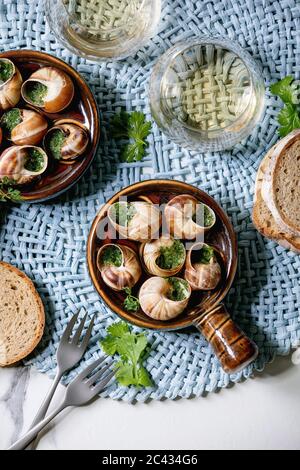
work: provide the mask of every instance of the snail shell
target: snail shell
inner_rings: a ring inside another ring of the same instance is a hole
[[[23,109],[19,109],[20,117],[21,122],[14,127],[8,140],[12,141],[14,144],[19,146],[30,145],[34,146],[40,143],[44,136],[48,128],[48,124],[46,120],[42,115],[35,111]]]
[[[132,288],[137,283],[141,276],[142,270],[136,253],[129,247],[123,245],[107,244],[101,247],[97,256],[97,266],[101,274],[103,281],[111,288],[117,291],[121,291],[125,288]],[[103,257],[104,251],[110,247],[114,247],[121,251],[121,263],[119,267],[112,264],[105,264],[103,261]]]
[[[174,276],[181,271],[184,265],[186,256],[184,245],[178,240],[175,241],[173,238],[163,236],[158,239],[141,245],[140,250],[141,259],[143,260],[145,267],[149,274],[156,276],[165,277],[169,277]],[[182,247],[183,254],[181,262],[175,268],[165,269],[161,268],[158,263],[162,248],[171,248],[175,243],[180,244],[178,248],[179,250]]]
[[[148,241],[154,238],[158,232],[161,224],[161,215],[159,209],[153,204],[149,202],[139,201],[128,203],[124,201],[121,201],[110,206],[108,210],[108,217],[112,225],[119,233],[122,237],[128,239],[140,242]],[[134,213],[126,225],[120,225],[114,216],[117,204],[121,205],[126,205],[125,208],[130,208]]]
[[[201,243],[197,243],[193,245],[187,254],[186,265],[184,277],[188,282],[193,290],[212,290],[216,288],[219,283],[221,279],[221,267],[214,253],[212,255],[209,261],[205,263],[197,261],[197,251],[200,258],[201,249],[207,247],[205,248],[214,249],[206,244]],[[196,258],[193,260],[193,256]]]
[[[165,215],[166,221],[170,234],[177,238],[186,239],[190,239],[192,240],[204,234],[204,233],[212,228],[216,221],[216,217],[214,211],[208,206],[202,203],[192,196],[184,194],[175,197],[165,206]],[[211,222],[209,225],[205,225],[204,220],[205,213],[206,211],[209,215]],[[196,221],[193,220],[194,216],[203,208],[202,217],[196,218]]]
[[[21,91],[23,99],[28,103],[36,107],[41,108],[48,113],[59,113],[69,106],[73,99],[74,95],[74,86],[70,77],[63,71],[54,67],[44,67],[33,73],[30,77],[23,85]],[[45,94],[40,102],[33,100],[30,96],[30,90],[37,82],[46,87]]]
[[[188,283],[179,278],[171,278],[186,284],[183,284],[185,290],[186,296],[183,300],[176,301],[169,298],[169,294],[172,287],[170,283],[170,278],[152,277],[145,281],[145,282],[142,286],[139,293],[139,301],[142,309],[146,315],[156,320],[166,321],[174,318],[181,314],[188,304],[191,293],[191,289]]]
[[[8,59],[2,58],[0,61],[0,66],[2,62],[3,63],[10,64],[12,71],[9,78],[5,81],[0,81],[0,111],[5,111],[12,108],[16,106],[20,100],[21,96],[21,89],[23,81],[20,73],[18,69],[13,62]]]
[[[49,130],[45,136],[44,145],[48,152],[54,158],[58,158],[52,154],[50,146],[51,138],[55,131],[61,131],[64,136],[64,140],[60,150],[60,160],[66,163],[72,163],[75,159],[83,154],[87,148],[89,143],[89,133],[85,126],[81,123],[75,120],[69,119],[61,119],[63,120],[56,121],[54,127]]]
[[[33,146],[14,146],[5,150],[0,157],[0,180],[6,177],[14,181],[18,185],[29,184],[41,174],[45,172],[48,163],[48,159],[46,153],[41,148]],[[30,149],[34,149],[38,151],[42,159],[36,171],[26,168],[26,163],[27,165],[30,152]]]

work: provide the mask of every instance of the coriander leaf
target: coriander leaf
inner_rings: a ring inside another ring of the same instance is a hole
[[[123,160],[129,163],[136,161],[141,161],[145,154],[148,144],[146,140],[151,130],[152,125],[151,122],[147,121],[144,114],[139,111],[135,111],[130,114],[123,111],[122,112],[114,116],[111,122],[112,124],[112,136],[117,139],[127,139],[129,141],[122,150],[121,155]]]
[[[139,299],[132,295],[132,292],[130,288],[124,288],[124,290],[127,295],[127,296],[123,304],[124,308],[128,311],[132,311],[135,312],[139,310],[140,306]]]
[[[286,104],[294,104],[296,99],[297,92],[295,88],[295,87],[292,86],[293,79],[294,80],[292,76],[288,76],[277,82],[271,85],[270,88],[271,93],[281,98],[282,101]]]
[[[10,201],[13,202],[18,202],[22,200],[23,199],[19,190],[18,190],[13,187],[15,184],[14,180],[12,180],[6,177],[4,177],[0,182],[0,202]]]
[[[122,110],[119,114],[114,115],[111,121],[112,130],[112,134],[113,138],[117,139],[124,138],[128,138],[129,118],[129,114],[126,112]]]
[[[280,127],[278,131],[280,136],[283,137],[290,133],[292,130],[300,128],[300,117],[298,113],[297,109],[294,105],[290,104],[286,104],[282,110],[280,112],[278,116],[278,121],[280,125]]]
[[[122,152],[121,156],[123,161],[130,163],[137,161],[141,161],[145,154],[145,147],[143,143],[142,144],[135,142],[134,143],[128,144],[125,146]]]
[[[117,352],[118,340],[116,337],[109,335],[107,337],[102,340],[101,341],[101,345],[103,350],[106,354],[111,356],[115,354]]]
[[[108,333],[113,336],[117,337],[121,337],[125,334],[130,332],[128,325],[124,322],[120,321],[111,325],[107,328]]]
[[[152,382],[148,374],[147,370],[143,367],[142,362],[145,357],[147,349],[147,337],[143,334],[136,334],[132,333],[131,329],[125,322],[119,322],[112,325],[107,329],[108,335],[100,343],[104,352],[110,355],[119,354],[120,359],[116,365],[116,377],[119,383],[124,386],[134,385],[135,386],[151,386]]]
[[[151,379],[147,370],[142,366],[140,366],[140,368],[138,370],[138,379],[139,385],[141,385],[145,387],[148,387],[153,386],[153,383]]]
[[[116,372],[115,376],[119,383],[123,386],[127,386],[132,385],[137,386],[139,385],[139,381],[134,375],[134,370],[132,365],[128,363],[124,363],[120,361],[120,362],[117,363],[116,368]]]

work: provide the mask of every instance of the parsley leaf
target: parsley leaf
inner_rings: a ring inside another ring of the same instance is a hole
[[[281,137],[285,136],[295,129],[300,128],[300,120],[299,107],[296,105],[299,105],[299,100],[300,88],[298,82],[294,82],[293,76],[287,76],[278,82],[271,85],[270,88],[271,93],[281,98],[285,105],[281,110],[278,116],[278,121],[280,125],[278,132]]]
[[[281,127],[280,127],[278,131],[280,136],[283,137],[290,133],[292,130],[300,128],[300,117],[298,112],[296,106],[295,106],[291,104],[286,104],[281,110],[278,116],[278,121]]]
[[[9,201],[14,202],[18,202],[22,200],[21,192],[13,187],[15,183],[14,181],[6,177],[4,177],[0,182],[0,202],[4,202]]]
[[[147,371],[142,364],[147,346],[147,337],[143,334],[136,334],[132,333],[131,329],[125,322],[118,322],[107,328],[108,335],[100,342],[102,348],[105,353],[112,356],[117,353],[120,357],[120,359],[115,366],[116,372],[116,378],[121,385],[126,386],[130,385],[147,387],[153,385],[152,381]]]
[[[292,83],[294,80],[292,76],[287,76],[281,80],[276,83],[275,83],[270,86],[270,90],[273,95],[277,96],[286,104],[296,104],[297,102],[297,87],[293,84]]]
[[[124,308],[128,311],[135,312],[139,310],[140,306],[140,304],[138,298],[134,297],[130,288],[125,288],[124,290],[127,295],[127,296],[123,304]]]
[[[121,153],[123,160],[129,163],[137,161],[141,161],[144,156],[145,156],[146,150],[149,144],[146,140],[151,131],[152,124],[148,121],[146,121],[145,116],[142,112],[136,111],[129,113],[122,111],[113,117],[111,122],[112,126],[112,136],[116,139],[125,139],[129,141],[124,147]]]

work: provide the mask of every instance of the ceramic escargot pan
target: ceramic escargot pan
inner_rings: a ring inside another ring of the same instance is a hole
[[[93,222],[88,241],[87,258],[90,275],[98,292],[107,305],[120,317],[140,327],[162,330],[174,330],[195,325],[212,345],[225,371],[231,373],[238,371],[254,360],[258,352],[256,345],[248,338],[232,320],[222,302],[233,282],[237,267],[237,242],[233,228],[227,216],[214,199],[200,189],[179,181],[163,180],[150,180],[127,187],[111,198],[102,208]],[[185,202],[190,198],[206,208],[210,217],[206,228],[202,233],[201,247],[205,245],[213,249],[211,260],[204,267],[197,279],[191,278],[189,269],[192,264],[193,250],[193,242],[187,238],[194,238],[195,233],[187,233],[190,226],[196,228],[187,209],[182,224],[177,225],[173,216],[178,209],[186,208]],[[125,200],[128,208],[133,208],[136,218],[143,214],[143,206],[135,204],[142,202],[159,207],[160,217],[160,232],[156,239],[141,243],[139,236],[139,227],[134,227],[133,223],[127,221],[127,231],[121,227],[120,216],[121,212],[118,213],[119,226],[111,213],[118,205],[118,211]],[[170,238],[170,234],[161,233],[161,227],[171,228],[171,235],[184,245],[185,253],[183,261],[175,271],[169,270],[165,276],[158,266],[162,259],[157,257],[156,243],[166,243],[161,237]],[[129,269],[126,273],[118,268],[108,269],[106,262],[107,254],[118,256],[118,250],[108,252],[108,247],[120,247],[124,262],[127,256]],[[170,285],[174,286],[177,279],[186,292],[180,299],[183,303],[169,301],[175,299],[170,297],[162,303],[157,291],[161,294],[168,285],[168,292],[177,292]],[[137,297],[141,303],[126,309],[126,292],[122,287],[132,285],[133,303]],[[182,228],[181,237],[175,232]],[[155,263],[150,258],[154,251]],[[197,289],[197,282],[201,285],[201,289]],[[210,281],[206,281],[208,271]],[[133,231],[129,233],[131,223]],[[160,311],[158,305],[164,305]],[[211,276],[217,278],[215,283]]]
[[[10,61],[16,67],[15,85],[13,82],[10,88],[1,81],[1,97],[0,101],[1,119],[10,109],[17,109],[22,110],[22,120],[23,127],[16,127],[7,137],[1,124],[2,141],[1,145],[0,174],[4,176],[6,167],[3,163],[3,156],[6,155],[6,160],[17,161],[20,155],[16,155],[12,147],[23,147],[22,152],[32,152],[29,147],[34,146],[42,150],[44,156],[44,167],[32,179],[27,165],[25,179],[20,180],[16,187],[21,192],[22,200],[30,202],[38,202],[47,200],[60,195],[78,181],[83,175],[93,160],[98,146],[100,134],[98,108],[92,93],[85,81],[74,69],[60,59],[41,52],[28,50],[13,50],[0,54],[0,64],[3,60]],[[65,136],[69,136],[69,140],[65,142],[65,149],[72,140],[76,139],[76,153],[71,153],[67,150],[63,158],[57,156],[49,155],[49,147],[54,130],[58,125],[63,131]],[[58,93],[60,101],[53,106],[54,100],[44,101],[45,106],[39,106],[32,100],[34,96],[32,92],[37,81],[48,86],[48,95],[53,97],[57,90],[56,86],[64,86],[63,92]],[[27,131],[23,129],[28,123],[32,128],[41,129],[41,135],[35,135],[32,141],[24,136]],[[19,100],[15,100],[14,89],[19,87],[21,81],[21,95]],[[2,92],[5,85],[7,89],[7,94]],[[45,133],[42,129],[43,125],[47,128]],[[48,75],[42,72],[48,69]],[[11,180],[10,172],[7,177]],[[8,101],[12,100],[13,106]]]

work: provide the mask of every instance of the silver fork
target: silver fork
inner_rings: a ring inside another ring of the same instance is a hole
[[[95,314],[93,317],[89,325],[81,344],[79,344],[80,338],[87,318],[87,314],[84,316],[76,330],[74,327],[77,321],[79,313],[78,313],[73,316],[69,322],[61,339],[58,347],[56,356],[57,360],[57,372],[53,383],[46,397],[36,415],[30,427],[30,429],[34,427],[45,417],[51,401],[58,385],[62,377],[67,371],[71,369],[80,361],[84,354],[88,345],[95,319]],[[28,449],[29,450],[34,449],[33,443]]]
[[[61,405],[54,411],[11,446],[8,450],[23,450],[47,424],[57,416],[62,411],[66,408],[72,406],[81,406],[89,402],[99,394],[102,389],[106,386],[113,377],[116,372],[108,370],[113,364],[113,360],[108,364],[102,364],[107,358],[107,355],[95,361],[81,372],[67,387],[65,397]],[[97,369],[101,365],[101,369]]]

